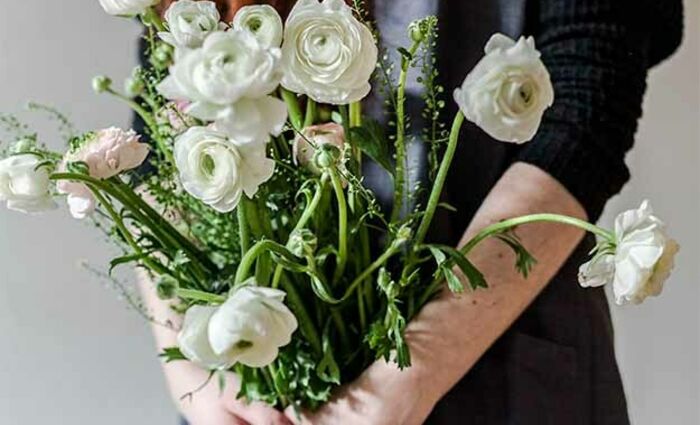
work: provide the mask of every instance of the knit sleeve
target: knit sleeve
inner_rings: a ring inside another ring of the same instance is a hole
[[[536,41],[544,62],[550,71],[556,95],[554,105],[546,113],[538,135],[519,151],[517,160],[535,165],[546,171],[563,184],[583,205],[592,221],[598,219],[608,199],[619,192],[630,176],[624,160],[627,151],[632,147],[646,87],[647,70],[652,63],[652,38],[646,24],[650,11],[645,0],[538,0],[532,10]]]

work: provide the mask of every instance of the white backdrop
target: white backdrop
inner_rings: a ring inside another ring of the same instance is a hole
[[[133,424],[172,425],[176,417],[166,393],[147,327],[118,297],[77,266],[79,258],[103,266],[111,252],[92,228],[70,219],[65,211],[35,218],[0,210],[0,423],[28,425],[58,424],[101,425]],[[634,177],[622,195],[610,203],[610,213],[636,205],[643,196],[649,197],[683,245],[676,272],[663,297],[639,307],[615,310],[619,355],[634,425],[683,425],[700,423],[699,394],[700,325],[698,280],[700,276],[700,230],[697,223],[700,216],[700,88],[699,1],[688,0],[688,31],[682,52],[653,73],[637,146],[629,159]],[[79,129],[128,124],[129,112],[109,98],[93,95],[90,86],[91,76],[107,71],[119,82],[135,64],[135,47],[124,40],[135,40],[139,31],[137,24],[104,16],[96,1],[7,1],[0,16],[0,112],[19,111],[26,100],[42,101],[69,112]],[[50,146],[60,147],[50,124],[39,119],[37,128]]]

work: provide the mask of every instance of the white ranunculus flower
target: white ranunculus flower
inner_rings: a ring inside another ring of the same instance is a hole
[[[615,222],[615,252],[598,256],[592,261],[581,266],[579,276],[580,284],[585,287],[594,287],[612,283],[616,303],[620,305],[642,303],[647,297],[659,295],[674,266],[674,259],[679,250],[678,244],[667,235],[664,223],[654,215],[649,203],[645,201],[639,209],[627,211],[619,215]]]
[[[256,143],[239,143],[214,129],[202,127],[192,127],[176,139],[174,149],[174,157],[184,189],[193,196],[220,212],[230,212],[236,208],[243,194],[251,198],[257,193],[259,186],[271,178],[274,172],[275,165],[274,161],[266,157],[265,145]]]
[[[283,34],[283,23],[281,18],[275,8],[269,5],[249,5],[241,8],[236,14],[233,21],[233,27],[249,31],[259,40],[262,45],[269,48],[274,47],[279,48],[282,42]]]
[[[361,100],[370,92],[370,78],[376,66],[378,55],[376,43],[371,31],[354,17],[352,9],[342,0],[325,0],[321,3],[317,0],[298,0],[286,22],[282,51],[285,73],[281,83],[285,88],[293,92],[306,95],[318,102],[339,105],[347,104]]]
[[[38,213],[53,209],[57,206],[52,198],[49,188],[50,187],[49,172],[45,167],[38,167],[41,161],[37,156],[30,154],[21,154],[6,158],[0,161],[0,202],[6,202],[8,209],[25,213]]]
[[[178,58],[170,70],[170,74],[157,88],[166,98],[179,101],[186,100],[191,102],[185,112],[194,117],[202,120],[219,122],[229,136],[242,142],[260,141],[259,135],[264,134],[266,141],[269,134],[278,135],[286,120],[286,109],[282,115],[283,102],[268,95],[278,87],[281,78],[280,59],[280,50],[276,48],[268,49],[261,45],[255,37],[247,31],[234,29],[227,32],[215,33],[208,37],[201,48],[186,52]],[[251,115],[261,114],[265,119],[250,120]]]
[[[493,138],[504,142],[523,143],[532,139],[539,128],[545,110],[554,103],[554,92],[549,73],[540,58],[540,53],[535,46],[534,39],[522,37],[516,42],[502,34],[494,34],[485,47],[485,56],[468,75],[461,88],[455,91],[454,98],[466,118],[480,127]]]
[[[148,8],[158,4],[161,0],[99,0],[100,4],[107,14],[118,16],[127,16],[140,14],[145,12]]]
[[[298,324],[296,317],[283,302],[286,294],[279,290],[254,286],[255,282],[252,278],[242,287],[234,292],[225,303],[217,307],[194,306],[187,311],[182,329],[178,338],[180,350],[189,360],[207,369],[227,369],[238,363],[251,367],[266,367],[277,358],[280,348],[290,343],[292,334],[296,331]]]
[[[190,49],[200,47],[208,36],[213,33],[224,29],[224,24],[220,22],[221,18],[215,3],[211,1],[178,0],[171,5],[166,12],[164,17],[168,25],[169,32],[161,32],[158,34],[161,39],[167,43],[180,48]]]

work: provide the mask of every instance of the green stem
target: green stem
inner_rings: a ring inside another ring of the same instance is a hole
[[[203,302],[210,304],[222,304],[228,299],[224,296],[197,290],[178,288],[175,292],[176,296],[182,299]]]
[[[91,185],[87,185],[99,203],[105,208],[115,224],[119,233],[123,236],[127,243],[136,254],[140,256],[144,264],[156,273],[163,275],[171,275],[171,273],[162,265],[156,262],[149,257],[143,255],[142,249],[134,239],[130,231],[126,227],[120,216],[108,200],[101,194],[97,188]]]
[[[318,356],[322,354],[322,350],[321,339],[305,306],[304,301],[295,287],[288,279],[283,276],[281,280],[282,289],[287,293],[287,299],[290,306],[294,312],[298,320],[301,331]]]
[[[406,149],[405,142],[406,124],[405,107],[406,95],[405,97],[407,78],[411,61],[410,57],[402,56],[401,67],[397,92],[396,117],[396,134],[395,147],[396,155],[395,192],[393,209],[390,221],[395,222],[400,218],[403,207],[406,181]],[[414,56],[422,41],[414,41],[408,52],[411,58]]]
[[[282,99],[287,105],[289,116],[290,122],[296,131],[301,131],[303,123],[302,112],[300,108],[297,96],[293,93],[283,88],[280,88],[280,92]]]
[[[152,138],[156,143],[158,150],[165,156],[166,160],[172,164],[175,164],[173,155],[169,147],[164,144],[160,137],[158,129],[158,125],[150,113],[137,102],[110,88],[106,92],[116,97],[126,104],[138,115],[142,118],[150,130]]]
[[[340,280],[344,273],[347,261],[348,243],[348,239],[347,235],[348,231],[348,219],[347,202],[341,179],[337,171],[334,167],[330,167],[327,171],[331,179],[338,205],[339,217],[339,226],[338,230],[339,236],[338,259],[333,281],[334,283]]]
[[[317,111],[317,103],[309,97],[307,100],[305,118],[303,127],[305,128],[311,126],[315,123],[316,119]]]
[[[218,267],[195,246],[140,197],[134,193],[132,189],[116,178],[106,181],[96,179],[84,174],[74,173],[56,173],[51,175],[50,179],[55,181],[60,180],[77,181],[94,187],[116,199],[153,232],[156,237],[166,246],[174,247],[187,253],[196,269],[200,279],[205,279],[204,270],[200,267],[204,267],[211,273],[218,273]]]
[[[319,182],[315,193],[311,200],[302,213],[292,232],[304,229],[315,213],[323,197],[328,176],[327,174],[324,174]],[[279,285],[280,279],[282,277],[283,267],[278,265],[273,276],[272,287],[276,289]]]
[[[160,230],[163,235],[173,244],[184,251],[192,259],[194,264],[203,272],[207,269],[209,273],[218,273],[218,267],[195,245],[190,240],[184,236],[150,205],[134,192],[132,188],[116,178],[110,179],[114,186],[126,200],[125,205],[134,204],[146,219],[148,223]]]
[[[162,32],[167,30],[163,21],[155,9],[152,7],[147,9],[142,18],[142,22],[146,25],[152,24],[155,26],[156,30]]]
[[[583,220],[563,215],[543,213],[544,214],[533,214],[506,220],[494,224],[485,228],[481,231],[464,246],[459,251],[466,255],[477,245],[484,240],[492,236],[500,234],[510,229],[527,224],[539,222],[547,222],[564,224],[579,228],[596,235],[604,239],[614,243],[615,238],[613,233]]]
[[[362,106],[361,102],[355,102],[350,104],[350,108],[349,117],[350,127],[358,127],[362,125]]]
[[[421,245],[427,234],[440,201],[440,199],[456,150],[459,140],[460,131],[465,119],[464,115],[459,111],[454,120],[449,139],[449,143],[443,158],[430,195],[428,203],[415,237],[414,242],[415,246]]]
[[[488,238],[501,234],[509,230],[523,225],[541,222],[558,223],[576,227],[591,233],[611,243],[615,243],[615,236],[612,232],[577,218],[557,214],[544,213],[522,216],[502,221],[489,226],[482,230],[459,250],[464,256],[468,256],[475,247]],[[442,278],[436,278],[429,286],[423,294],[418,304],[419,308],[423,306],[433,295],[443,283]]]
[[[297,258],[283,246],[275,242],[268,240],[263,240],[252,246],[246,253],[241,260],[235,278],[235,284],[242,284],[249,275],[253,265],[259,256],[266,253],[273,252],[284,257],[291,262],[298,262]]]
[[[245,210],[244,206],[241,202],[237,208],[237,214],[239,233],[239,240],[241,252],[241,258],[243,258],[250,248],[250,240],[249,227],[247,222]]]
[[[289,403],[281,388],[278,387],[276,383],[277,383],[276,377],[277,375],[277,371],[276,367],[273,361],[268,367],[268,371],[271,376],[273,388],[277,393],[282,404],[282,407],[286,408],[289,404]]]
[[[355,279],[348,288],[346,293],[342,300],[347,299],[350,294],[366,279],[372,275],[375,271],[381,267],[394,255],[400,251],[400,245],[392,244],[389,248]]]

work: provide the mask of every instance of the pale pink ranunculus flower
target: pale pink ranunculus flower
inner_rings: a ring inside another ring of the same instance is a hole
[[[93,138],[74,152],[69,153],[65,160],[73,162],[84,162],[88,165],[92,178],[107,179],[117,175],[124,171],[136,168],[144,162],[149,152],[149,145],[140,142],[140,136],[132,130],[125,131],[114,126],[97,132]]]
[[[84,162],[88,167],[90,176],[99,179],[108,179],[128,170],[136,168],[146,160],[149,152],[149,145],[140,142],[140,136],[132,130],[125,131],[118,128],[112,127],[98,131],[85,143],[67,154],[59,167],[60,171],[65,171],[67,162]],[[95,199],[88,187],[81,183],[69,181],[61,181],[56,185],[59,192],[68,195],[68,203],[72,216],[78,219],[83,219],[95,210]]]
[[[345,148],[345,134],[342,126],[335,123],[326,123],[328,124],[317,125],[306,127],[296,138],[293,145],[293,159],[295,164],[305,167],[317,175],[322,172],[315,163],[314,158],[318,147],[322,145],[332,145],[338,148],[342,154]]]

